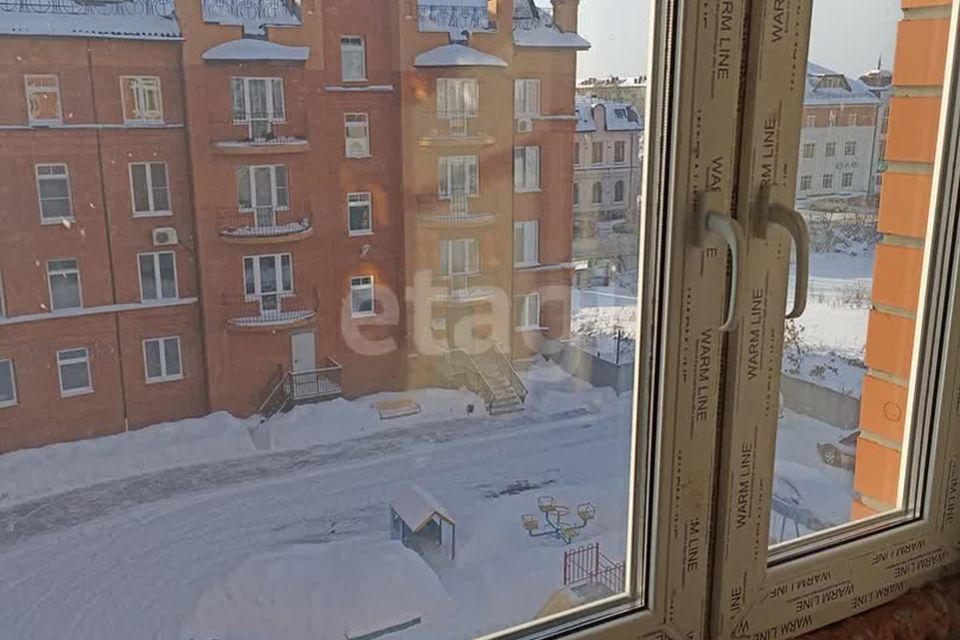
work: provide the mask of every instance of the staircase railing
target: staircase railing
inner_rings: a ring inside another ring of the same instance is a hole
[[[493,351],[498,367],[504,375],[505,374],[517,396],[524,402],[528,392],[526,388],[511,362],[505,349],[501,344],[497,343]]]
[[[266,386],[267,391],[256,413],[260,415],[264,422],[286,408],[298,402],[314,400],[326,397],[337,396],[342,392],[341,379],[342,366],[331,358],[327,358],[325,366],[313,370],[298,372],[288,371],[280,364]]]
[[[283,409],[283,408],[289,400],[288,383],[289,373],[284,369],[282,365],[278,365],[277,369],[265,387],[266,391],[264,395],[264,399],[259,406],[256,413],[262,416],[263,420],[268,419]]]
[[[452,376],[458,373],[466,378],[467,387],[479,394],[489,406],[494,401],[494,395],[490,385],[472,358],[463,348],[446,351],[448,375]]]

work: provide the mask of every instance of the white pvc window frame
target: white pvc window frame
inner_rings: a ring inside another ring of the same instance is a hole
[[[94,389],[90,364],[90,353],[88,348],[82,347],[59,350],[56,353],[59,385],[61,398],[65,398],[93,393]],[[87,383],[83,385],[65,388],[64,381],[64,367],[77,367],[82,365],[85,370],[84,376]]]
[[[539,250],[539,220],[534,220],[530,221],[514,221],[514,267],[530,267],[539,265],[540,261]]]
[[[139,161],[128,163],[128,168],[131,198],[131,206],[134,218],[163,217],[173,215],[172,210],[171,194],[168,163],[164,161]],[[141,167],[144,173],[144,182],[146,190],[147,209],[137,209],[137,188],[134,173]],[[164,185],[155,185],[154,170],[157,166],[161,168],[164,181]],[[158,197],[161,193],[166,200],[167,207],[158,206]]]
[[[164,336],[166,337],[150,338],[142,340],[145,382],[149,384],[153,384],[183,380],[184,376],[182,359],[181,340],[179,336]],[[155,375],[151,375],[150,357],[149,350],[155,345],[158,361],[159,372]],[[174,348],[176,356],[176,370],[171,372],[168,351]]]
[[[53,225],[75,220],[75,216],[72,198],[71,184],[69,168],[66,163],[37,163],[35,167],[35,172],[41,224],[48,225]],[[66,195],[53,197],[42,195],[42,184],[55,181],[64,182],[66,189]],[[54,201],[66,201],[68,213],[64,215],[45,215],[44,203]]]
[[[47,270],[47,279],[50,308],[52,312],[83,308],[83,290],[79,258],[56,258],[48,260],[46,264]],[[75,279],[76,287],[76,297],[77,303],[59,307],[55,302],[54,289],[54,278],[60,278]],[[67,263],[74,263],[68,267]]]
[[[516,311],[515,326],[515,331],[537,330],[541,329],[541,297],[539,292],[531,292],[531,293],[515,296],[514,302]]]
[[[0,395],[0,409],[18,406],[18,397],[15,366],[12,358],[0,358],[0,368],[6,368],[10,382],[9,398],[4,398]]]
[[[372,196],[371,192],[352,192],[347,194],[347,216],[348,232],[349,236],[367,236],[373,234],[373,217]],[[367,225],[363,226],[354,226],[354,210],[366,211],[358,215],[366,218]]]
[[[55,74],[24,74],[24,81],[28,112],[28,120],[31,126],[46,126],[63,124],[62,109],[62,97],[60,89],[59,76]],[[55,96],[56,104],[56,116],[49,118],[33,117],[33,105],[38,96],[50,96]]]
[[[138,268],[141,302],[145,304],[168,302],[179,299],[179,286],[177,268],[176,252],[172,251],[138,252]],[[150,263],[153,269],[153,277],[152,282],[144,272],[144,260]],[[156,296],[146,296],[145,286],[151,282]],[[164,280],[163,268],[166,263],[170,266],[170,279]],[[165,292],[163,285],[165,281],[173,283],[173,292]]]
[[[122,112],[124,123],[129,125],[146,124],[162,124],[164,120],[161,77],[146,75],[126,75],[120,77]],[[128,92],[130,101],[128,105]]]
[[[522,78],[514,80],[514,113],[515,119],[529,119],[538,117],[541,113],[541,80],[533,78]]]
[[[340,39],[341,63],[341,79],[346,82],[362,82],[367,80],[366,45],[365,37],[358,35],[343,35]]]
[[[350,278],[350,310],[351,318],[358,318],[376,316],[375,284],[374,277],[370,275],[363,276],[355,276]]]
[[[514,146],[514,191],[519,193],[541,191],[541,149],[538,145]]]
[[[364,112],[349,112],[344,114],[344,124],[345,158],[360,159],[371,157],[370,131],[369,114]]]

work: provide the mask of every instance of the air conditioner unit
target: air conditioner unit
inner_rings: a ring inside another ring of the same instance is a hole
[[[529,133],[533,132],[533,120],[530,118],[521,118],[516,121],[516,131],[519,133]]]
[[[161,228],[157,228],[153,230],[153,246],[163,246],[176,245],[178,242],[178,237],[176,229],[168,227]]]

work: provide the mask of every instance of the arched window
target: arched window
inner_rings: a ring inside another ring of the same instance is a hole
[[[580,200],[579,187],[578,183],[573,183],[573,205],[575,206],[579,205]]]
[[[594,182],[592,188],[592,203],[597,204],[601,204],[603,201],[603,195],[602,184],[599,182]]]
[[[624,183],[622,180],[618,180],[615,184],[614,191],[614,202],[620,203],[624,201]]]

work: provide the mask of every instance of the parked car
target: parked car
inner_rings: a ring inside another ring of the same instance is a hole
[[[826,464],[836,467],[853,467],[855,462],[857,446],[860,431],[856,430],[840,437],[834,441],[817,443],[817,449],[822,459]]]

